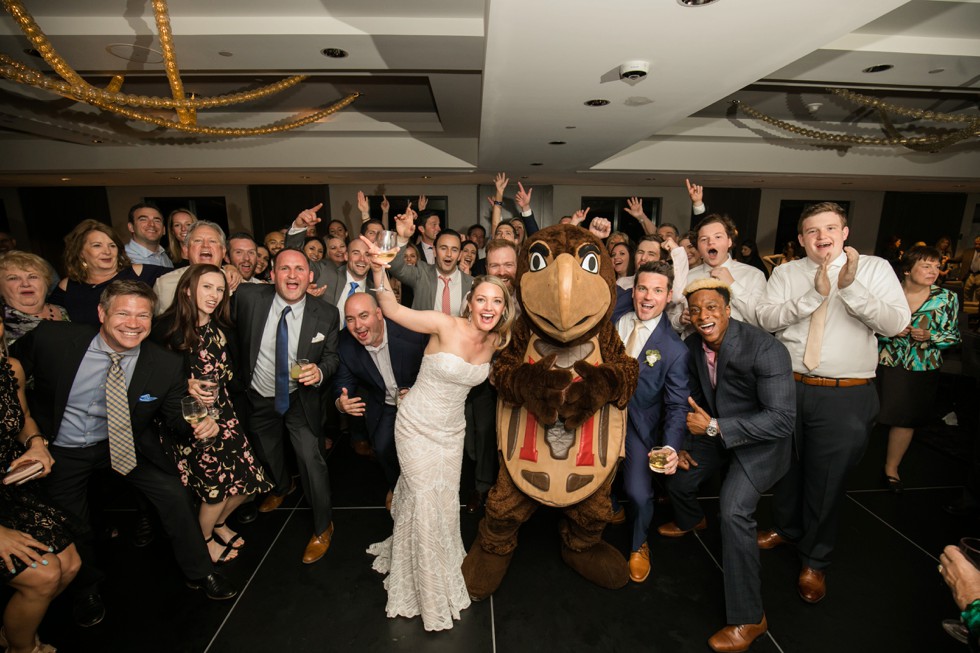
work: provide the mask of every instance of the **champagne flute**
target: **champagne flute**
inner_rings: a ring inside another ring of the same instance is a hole
[[[191,396],[187,396],[181,399],[181,406],[183,418],[193,427],[195,427],[208,416],[208,411],[206,406],[195,397]],[[194,438],[193,446],[197,448],[207,448],[213,443],[214,437],[202,439]]]

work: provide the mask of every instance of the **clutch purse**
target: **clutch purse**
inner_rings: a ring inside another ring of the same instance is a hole
[[[44,469],[42,462],[32,460],[28,460],[21,463],[6,474],[3,478],[3,485],[20,485],[29,481],[37,477],[43,473]]]

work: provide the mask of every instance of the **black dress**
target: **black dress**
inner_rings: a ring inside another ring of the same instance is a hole
[[[36,540],[52,547],[55,553],[61,552],[71,544],[74,539],[68,516],[43,502],[38,495],[37,481],[30,481],[20,486],[0,484],[0,525],[29,534]],[[0,361],[0,464],[5,471],[12,462],[24,453],[24,448],[17,439],[24,426],[24,416],[17,393],[17,380],[7,358],[3,357]],[[11,571],[0,559],[0,578],[6,581],[25,569],[27,566],[17,556],[13,558],[15,569]],[[37,550],[41,555],[48,551]]]
[[[198,328],[202,345],[188,355],[190,371],[194,378],[217,372],[219,376],[219,396],[216,403],[220,410],[220,416],[217,420],[220,430],[213,443],[205,448],[194,447],[189,441],[175,445],[176,460],[182,483],[190,487],[204,503],[219,503],[229,496],[270,492],[274,485],[267,479],[261,464],[256,458],[239,421],[229,391],[234,373],[228,354],[228,341],[222,330],[210,323]]]
[[[97,310],[102,293],[108,285],[114,281],[121,280],[142,281],[152,288],[157,278],[171,270],[167,268],[148,264],[144,264],[139,275],[130,267],[123,268],[114,277],[98,284],[93,284],[78,282],[68,279],[65,291],[57,286],[49,297],[49,302],[65,308],[72,322],[101,326]]]

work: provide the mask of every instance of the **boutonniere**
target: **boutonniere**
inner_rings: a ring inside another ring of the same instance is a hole
[[[653,350],[647,350],[645,354],[645,360],[648,366],[653,367],[657,362],[661,360],[662,356],[658,348]]]

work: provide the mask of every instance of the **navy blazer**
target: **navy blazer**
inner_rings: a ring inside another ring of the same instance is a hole
[[[661,443],[679,451],[683,449],[686,433],[686,416],[689,411],[689,356],[688,349],[672,329],[668,318],[665,314],[644,345],[637,359],[639,363],[639,378],[637,387],[628,405],[627,412],[627,437],[638,437],[648,449]],[[647,351],[659,351],[660,359],[651,366],[647,361]]]
[[[169,439],[173,435],[189,440],[192,434],[190,426],[183,420],[180,402],[187,389],[183,358],[144,339],[127,392],[138,464],[146,460],[165,471],[176,474],[177,470],[172,457],[172,444]],[[34,387],[28,395],[31,412],[42,433],[55,443],[75,378],[84,356],[98,329],[90,325],[42,320],[36,328],[16,341],[12,347],[11,356],[20,360],[28,378],[33,377]],[[155,421],[161,417],[167,428],[159,429]]]
[[[696,333],[685,339],[690,352],[690,370],[692,397],[711,416],[717,418],[721,433],[720,444],[737,456],[749,479],[759,492],[765,492],[782,477],[789,468],[796,411],[796,392],[790,356],[785,346],[770,334],[754,326],[731,318],[716,360],[717,388],[712,388],[700,334]]]
[[[345,328],[340,335],[338,349],[340,364],[333,380],[335,397],[339,397],[343,388],[347,388],[349,397],[359,396],[366,403],[364,416],[369,434],[373,434],[377,428],[386,395],[386,388],[380,372],[369,352]],[[388,336],[388,349],[396,382],[399,388],[410,387],[415,383],[428,340],[428,336],[414,332],[386,319],[385,324]]]
[[[298,385],[296,394],[301,402],[309,424],[317,434],[322,422],[321,395],[326,389],[339,364],[337,349],[339,322],[338,309],[318,298],[307,295],[297,349],[297,357],[317,364],[322,374],[322,383],[318,386]],[[234,322],[237,327],[240,356],[238,371],[246,388],[250,388],[264,329],[276,294],[275,286],[268,284],[241,284],[235,293],[232,305]]]

